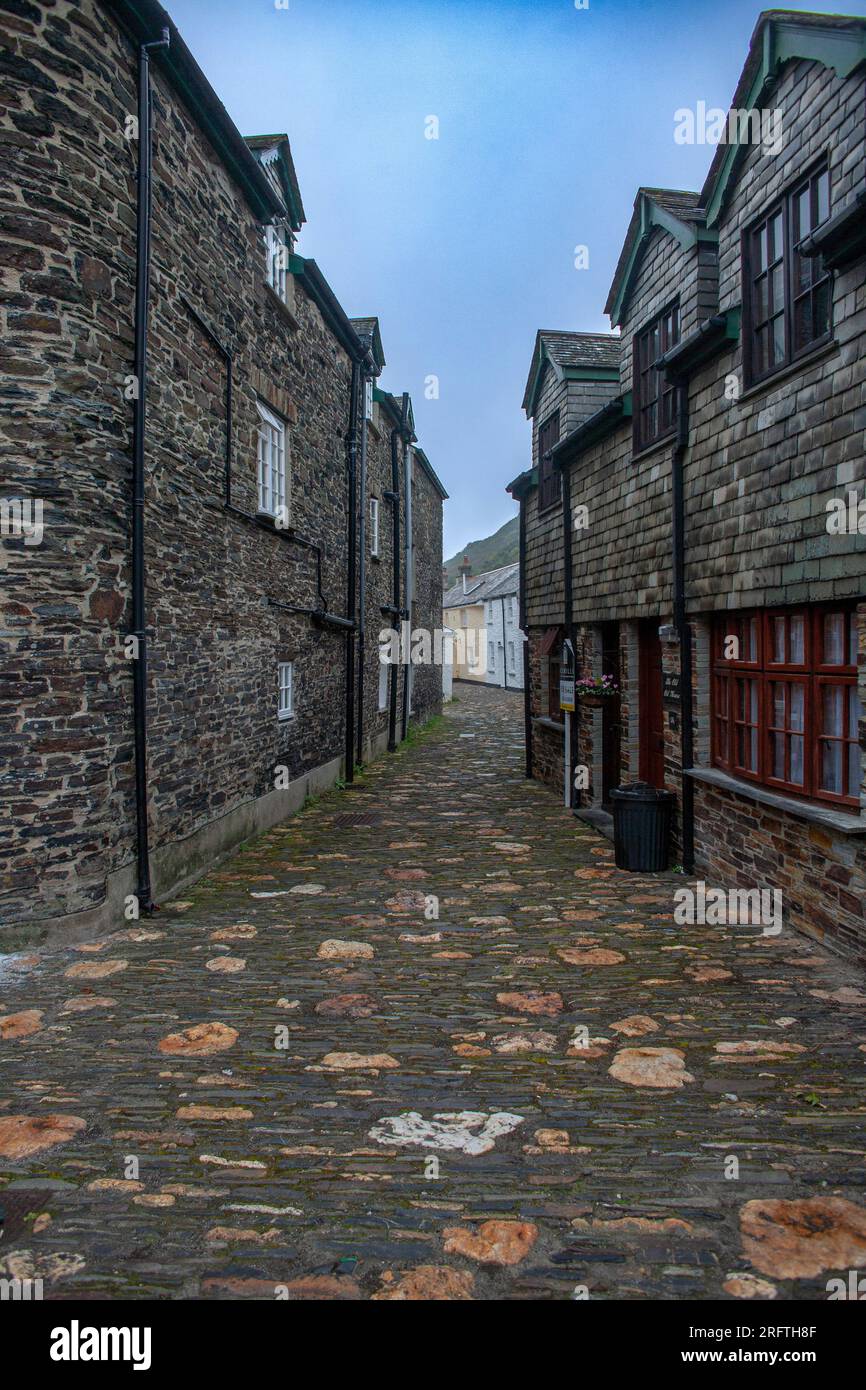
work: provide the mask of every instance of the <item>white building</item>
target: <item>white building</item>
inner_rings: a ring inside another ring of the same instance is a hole
[[[519,595],[519,565],[516,563],[473,577],[468,563],[464,562],[458,582],[445,593],[443,600],[444,620],[467,645],[468,659],[461,661],[459,651],[455,658],[454,678],[496,685],[507,689],[523,690],[522,633],[520,629]]]

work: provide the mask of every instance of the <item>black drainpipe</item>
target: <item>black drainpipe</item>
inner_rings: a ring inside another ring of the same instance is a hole
[[[686,612],[685,571],[685,547],[684,457],[688,447],[689,429],[688,384],[677,383],[675,387],[677,404],[677,430],[672,459],[672,469],[674,601],[674,618],[679,640],[680,656],[680,698],[682,777],[681,784],[683,869],[688,875],[694,871],[694,785],[689,772],[693,767],[693,695],[692,672],[692,634]]]
[[[524,716],[525,751],[525,774],[528,780],[533,778],[533,758],[531,702],[529,639],[526,626],[526,499],[523,495],[520,500],[519,525],[519,601],[521,629],[524,633],[523,654]]]
[[[134,413],[132,477],[132,634],[137,639],[137,651],[133,669],[133,696],[137,869],[137,894],[139,909],[149,914],[155,906],[152,895],[149,852],[147,762],[147,654],[144,534],[148,327],[150,264],[152,149],[151,132],[151,95],[148,53],[150,49],[169,47],[169,30],[164,28],[161,39],[139,47],[138,114],[139,153],[137,177],[136,284],[135,321],[135,370],[137,390]]]
[[[576,664],[577,642],[573,614],[572,526],[570,479],[570,465],[566,461],[561,468],[563,511],[564,602],[564,627],[572,646],[575,679],[577,675]],[[574,710],[571,717],[571,732],[570,763],[568,771],[567,806],[572,807],[575,802],[574,771],[576,764],[577,718]]]
[[[355,639],[354,635],[356,618],[356,564],[357,560],[356,531],[357,517],[356,470],[358,421],[358,391],[361,378],[361,362],[353,358],[351,379],[348,440],[348,546],[347,569],[347,617],[353,625],[346,632],[345,729],[345,761],[344,778],[347,785],[354,782],[355,723]]]
[[[400,609],[401,598],[400,509],[399,440],[401,436],[400,427],[391,430],[391,449],[392,483],[390,498],[392,509],[393,586],[392,599],[394,624],[398,631],[402,632]],[[388,750],[393,753],[397,747],[397,719],[399,664],[393,661],[389,675],[389,727]]]
[[[404,678],[402,709],[402,740],[407,739],[409,718],[409,694],[411,663],[411,629],[412,607],[414,595],[412,489],[412,463],[410,451],[411,436],[408,423],[409,413],[409,394],[404,392],[402,400],[402,435],[403,457],[404,511],[405,595],[404,610],[410,637],[403,666]]]
[[[357,693],[358,717],[356,748],[357,763],[363,763],[365,662],[366,656],[366,543],[367,489],[367,449],[368,427],[366,412],[367,367],[365,363],[360,382],[361,402],[361,423],[359,507],[359,608],[357,628],[358,636],[358,660]]]

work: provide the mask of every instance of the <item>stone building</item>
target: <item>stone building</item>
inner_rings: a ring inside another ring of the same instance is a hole
[[[458,571],[459,578],[444,594],[442,604],[444,621],[455,630],[455,677],[459,679],[495,685],[507,689],[523,689],[522,637],[518,602],[519,564],[512,564],[472,577],[469,562],[465,559]]]
[[[35,1],[6,9],[0,125],[5,180],[0,200],[0,258],[3,264],[3,644],[0,740],[4,834],[0,855],[4,939],[115,925],[190,882],[238,842],[284,817],[383,745],[375,639],[395,606],[427,612],[441,573],[441,486],[415,440],[408,395],[398,403],[374,386],[384,364],[377,324],[349,320],[314,260],[297,256],[293,244],[305,215],[286,136],[241,138],[165,11],[153,0]],[[412,717],[424,719],[438,709],[434,684],[421,678]],[[379,502],[379,556],[370,557],[372,498]],[[365,561],[369,581],[362,623],[359,577]],[[393,680],[399,709],[405,672]],[[399,527],[398,566],[390,548]]]
[[[521,504],[529,766],[584,817],[609,830],[610,789],[639,778],[676,794],[675,860],[729,887],[781,889],[786,922],[866,962],[866,796],[864,786],[866,682],[866,397],[866,175],[863,112],[866,93],[866,24],[863,20],[770,11],[761,16],[704,186],[699,193],[640,188],[606,307],[616,334],[539,334],[524,403],[533,425],[533,465],[508,487]],[[559,708],[558,683],[564,665],[585,679],[612,676],[617,695],[579,699],[574,715]]]

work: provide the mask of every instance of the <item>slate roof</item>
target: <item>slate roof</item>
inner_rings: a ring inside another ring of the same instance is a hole
[[[609,369],[619,369],[621,339],[614,334],[553,330],[538,330],[523,400],[523,410],[529,412],[534,406],[533,398],[543,363],[547,360],[562,368],[575,367]]]
[[[702,222],[704,215],[700,194],[690,191],[640,187],[636,195],[632,215],[617,264],[604,312],[610,314],[617,300],[622,283],[628,269],[635,240],[641,234],[641,204],[645,197],[683,223]]]
[[[443,595],[443,608],[456,608],[471,604],[480,604],[489,599],[517,595],[519,588],[519,563],[515,562],[509,565],[478,575],[472,575],[467,578],[467,591],[464,595],[462,577]]]

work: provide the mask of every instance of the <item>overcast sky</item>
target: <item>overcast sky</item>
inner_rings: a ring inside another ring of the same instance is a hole
[[[529,462],[529,430],[520,406],[537,328],[608,331],[603,307],[639,184],[700,189],[713,149],[674,143],[674,111],[699,102],[728,108],[760,7],[749,0],[593,0],[582,10],[571,0],[289,0],[285,9],[268,0],[165,0],[173,19],[242,133],[288,132],[308,218],[297,249],[316,260],[349,315],[379,315],[387,366],[381,383],[393,392],[411,391],[419,440],[451,496],[445,511],[445,555],[495,530],[516,511],[503,489]],[[573,255],[578,244],[589,248],[589,269],[576,270]],[[439,399],[425,399],[425,380],[439,377]],[[844,11],[863,16],[866,4],[848,0]],[[426,138],[431,116],[438,119],[438,139]]]

